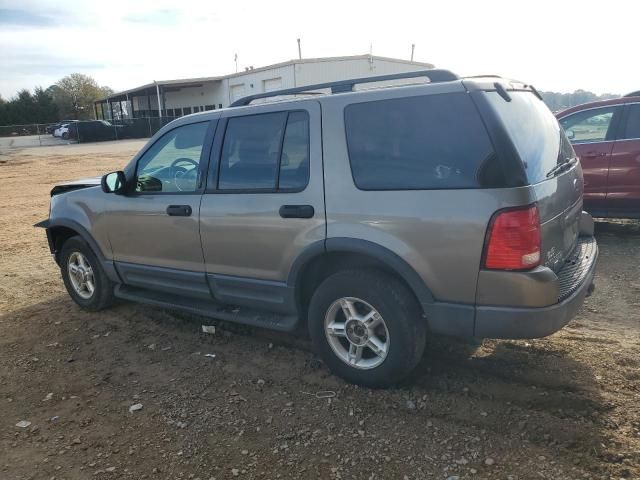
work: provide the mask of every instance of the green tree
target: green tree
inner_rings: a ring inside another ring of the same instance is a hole
[[[92,77],[78,73],[73,73],[61,79],[53,86],[48,89],[52,94],[60,114],[63,118],[78,119],[88,119],[93,118],[94,114],[93,103],[97,100],[104,97],[113,90],[107,87],[101,87]]]
[[[618,95],[607,93],[601,95],[597,95],[592,92],[579,89],[571,93],[547,92],[541,92],[545,102],[552,111],[560,111],[571,107],[577,105],[597,100],[603,100],[620,97]]]

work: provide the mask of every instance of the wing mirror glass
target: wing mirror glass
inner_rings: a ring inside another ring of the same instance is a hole
[[[126,180],[125,175],[123,171],[116,171],[107,174],[103,176],[101,181],[101,185],[103,192],[108,193],[122,194],[125,192]]]
[[[574,131],[569,129],[570,130],[566,130],[567,139],[572,140],[575,138],[575,133]]]

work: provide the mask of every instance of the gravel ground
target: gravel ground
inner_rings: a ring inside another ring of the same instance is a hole
[[[123,166],[140,146],[141,141],[31,149],[0,156],[0,411],[0,479],[226,479],[230,478],[449,479],[640,479],[640,222],[602,222],[596,226],[601,252],[596,291],[569,326],[547,339],[524,341],[485,341],[479,348],[441,338],[431,338],[424,359],[414,377],[397,389],[373,391],[349,385],[332,376],[310,351],[308,340],[220,323],[215,334],[201,333],[202,320],[140,305],[122,303],[109,311],[93,314],[83,312],[66,296],[58,270],[50,258],[44,233],[30,225],[47,217],[49,188],[57,182],[106,172]]]

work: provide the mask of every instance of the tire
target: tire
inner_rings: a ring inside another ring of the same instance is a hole
[[[349,382],[373,388],[385,388],[397,383],[411,373],[421,359],[426,343],[426,321],[422,316],[418,303],[410,291],[394,277],[375,270],[350,270],[336,273],[325,279],[314,292],[309,305],[308,317],[309,331],[315,350],[332,372]],[[362,321],[368,314],[373,319],[369,325],[378,324],[372,329]],[[348,321],[345,311],[351,312]],[[357,350],[362,347],[359,359]],[[370,344],[379,351],[375,353]],[[382,318],[378,319],[375,312]]]
[[[62,138],[66,140],[67,139],[69,139],[69,134],[68,132],[64,132],[62,135]]]
[[[114,300],[113,291],[114,285],[107,277],[96,255],[85,241],[80,236],[75,236],[68,239],[63,245],[60,256],[60,269],[66,289],[73,300],[83,309],[89,311],[99,311],[112,305]],[[72,276],[71,272],[75,268],[69,264],[75,265],[76,275]]]

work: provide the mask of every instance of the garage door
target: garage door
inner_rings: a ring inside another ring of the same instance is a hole
[[[267,79],[263,81],[263,91],[265,92],[269,92],[282,89],[282,79],[283,78],[279,77],[277,78]]]
[[[243,84],[239,84],[235,85],[231,85],[231,101],[233,102],[245,96],[245,85]]]

